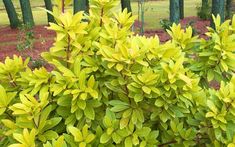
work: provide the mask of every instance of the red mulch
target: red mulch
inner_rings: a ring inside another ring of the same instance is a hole
[[[29,56],[33,58],[34,59],[40,58],[40,54],[41,52],[46,51],[51,47],[54,41],[53,38],[55,36],[55,32],[46,29],[45,26],[35,26],[33,30],[36,40],[35,38],[33,49],[30,50],[18,51],[16,46],[18,42],[17,36],[18,38],[19,30],[15,29],[11,29],[8,27],[1,27],[0,30],[1,35],[0,36],[0,61],[4,60],[6,56],[11,56],[14,54],[23,56],[27,57]],[[185,27],[190,21],[194,21],[193,27],[197,30],[198,34],[200,34],[200,37],[205,37],[204,33],[207,31],[206,26],[209,26],[210,21],[203,21],[196,17],[188,17],[180,21],[183,27]],[[169,35],[164,31],[160,29],[161,30],[146,30],[145,33],[146,36],[152,36],[157,34],[159,37],[161,42],[164,42],[170,39]]]
[[[210,26],[210,21],[206,20],[202,20],[199,18],[195,16],[191,16],[193,17],[187,17],[180,21],[181,24],[184,29],[189,23],[189,22],[193,22],[192,24],[194,29],[196,29],[198,35],[203,38],[207,38],[206,37],[205,33],[207,32],[207,26]],[[153,36],[157,34],[160,39],[161,42],[165,42],[169,40],[170,38],[170,37],[164,30],[160,29],[161,30],[146,30],[145,33],[146,36]]]
[[[47,51],[52,45],[54,41],[53,40],[54,35],[55,37],[55,33],[52,31],[46,29],[45,26],[37,26],[33,28],[33,29],[35,40],[32,49],[27,49],[23,51],[18,51],[17,48],[17,44],[20,43],[18,37],[23,37],[19,35],[20,31],[17,29],[12,29],[9,27],[4,27],[0,28],[0,34],[1,32],[0,41],[0,61],[4,60],[5,57],[8,56],[12,57],[14,54],[23,56],[24,57],[31,57],[34,59],[40,58],[40,53],[44,51]]]

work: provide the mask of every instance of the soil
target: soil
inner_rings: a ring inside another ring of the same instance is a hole
[[[35,39],[34,40],[32,49],[27,49],[20,51],[17,50],[17,45],[21,42],[18,40],[22,40],[20,35],[23,32],[17,29],[10,29],[10,27],[0,27],[0,34],[1,32],[0,41],[0,61],[2,61],[8,56],[12,57],[14,54],[23,56],[24,57],[29,57],[29,55],[32,59],[36,59],[40,58],[40,53],[44,51],[48,51],[48,50],[52,45],[54,41],[54,38],[55,34],[53,31],[47,30],[45,26],[35,26],[33,29]],[[205,38],[205,34],[203,34],[207,31],[206,27],[209,26],[209,21],[200,20],[199,18],[195,17],[187,17],[180,22],[184,28],[190,22],[194,22],[192,26],[196,29],[199,36]],[[160,39],[161,42],[165,42],[169,40],[170,36],[163,30],[161,29],[157,29],[159,30],[146,30],[145,33],[146,36],[151,36],[158,35]]]
[[[196,33],[196,35],[200,35],[198,36],[202,38],[206,38],[205,32],[206,33],[207,31],[207,27],[210,26],[210,21],[208,20],[202,20],[199,18],[195,16],[191,16],[193,17],[187,17],[180,21],[180,23],[182,27],[182,28],[186,28],[189,24],[195,29]],[[146,36],[153,36],[157,34],[161,42],[165,42],[171,39],[170,37],[164,30],[160,29],[158,30],[146,30],[145,33]]]
[[[14,54],[16,55],[20,55],[24,57],[31,57],[32,59],[36,59],[40,58],[40,53],[44,51],[47,51],[52,45],[54,41],[53,40],[55,34],[53,31],[47,30],[45,26],[35,26],[33,29],[34,38],[33,41],[33,47],[30,49],[21,50],[21,51],[17,49],[17,44],[19,44],[23,42],[19,40],[23,40],[22,37],[22,31],[17,29],[12,29],[9,27],[4,27],[0,28],[0,34],[1,32],[0,41],[0,61],[4,60],[6,58],[4,57],[10,56],[11,58]]]

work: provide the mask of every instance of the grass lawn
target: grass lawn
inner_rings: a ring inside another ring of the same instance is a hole
[[[160,28],[160,24],[159,23],[160,19],[167,18],[169,18],[169,0],[163,0],[159,1],[150,1],[145,3],[145,29],[156,29]],[[41,0],[31,0],[31,5],[33,8],[33,14],[35,21],[36,24],[47,24],[47,19],[46,12],[36,7],[39,6],[43,6],[45,1]],[[196,16],[196,6],[200,4],[201,3],[197,0],[185,0],[185,16]],[[5,25],[9,25],[9,21],[2,1],[0,1],[0,18],[1,18],[0,22],[0,26]],[[133,13],[134,15],[138,13],[138,6],[137,2],[132,2],[132,7]],[[12,0],[14,3],[18,13],[20,13],[20,9],[19,0]]]

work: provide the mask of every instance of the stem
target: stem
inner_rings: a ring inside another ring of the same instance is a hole
[[[66,57],[67,61],[66,60],[67,64],[67,69],[69,66],[69,62],[68,62],[70,54],[70,40],[71,40],[69,36],[68,37],[68,46],[66,51],[67,55]]]
[[[173,140],[162,144],[159,144],[158,147],[163,147],[168,145],[171,144],[177,143],[177,141]]]
[[[17,85],[13,78],[11,74],[10,73],[8,74],[10,78],[10,83],[15,87],[17,87]]]
[[[100,17],[100,27],[101,27],[103,22],[102,19],[102,18],[104,14],[104,8],[102,6]]]
[[[230,102],[228,106],[226,106],[226,111],[228,112],[230,108],[231,107],[234,100],[232,100],[231,104]]]
[[[62,2],[62,13],[64,13],[65,7],[65,0],[60,1]]]
[[[11,120],[15,120],[14,119],[6,110],[5,113]]]

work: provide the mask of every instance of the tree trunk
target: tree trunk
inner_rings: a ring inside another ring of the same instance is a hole
[[[74,14],[80,11],[85,11],[87,14],[89,11],[89,1],[87,0],[75,0],[73,1],[74,3]]]
[[[216,17],[218,15],[220,15],[221,19],[221,23],[224,22],[224,0],[212,0],[212,14]],[[214,28],[215,28],[215,26],[213,21],[211,18],[211,27]]]
[[[23,20],[24,24],[31,26],[31,27],[34,26],[34,21],[32,12],[30,4],[30,1],[28,0],[20,0],[20,4],[23,17]]]
[[[170,0],[170,21],[173,23],[179,23],[180,16],[179,1],[180,0]]]
[[[232,4],[232,0],[226,0],[226,19],[232,18],[231,17],[231,13],[232,9],[231,11],[232,6],[231,8]]]
[[[3,0],[4,5],[6,9],[10,24],[10,27],[13,28],[17,28],[20,24],[16,11],[13,4],[11,0]]]
[[[52,11],[52,6],[53,8],[51,0],[44,0],[45,6],[48,11]],[[47,13],[47,17],[48,23],[51,22],[55,22],[54,17],[49,13]]]
[[[130,0],[121,0],[121,2],[122,12],[126,7],[128,12],[128,13],[133,11],[131,9],[131,4]]]
[[[184,17],[184,0],[179,0],[179,4],[180,12],[180,19],[183,19]]]
[[[202,0],[201,12],[205,12],[208,7],[209,3],[208,4],[208,0]]]

